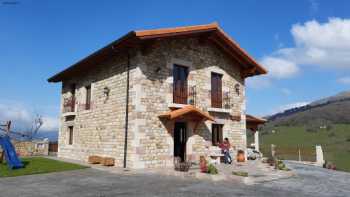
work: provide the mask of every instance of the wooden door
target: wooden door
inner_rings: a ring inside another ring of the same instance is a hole
[[[186,127],[186,123],[182,122],[176,122],[174,128],[174,157],[180,157],[182,162],[185,161],[186,157],[186,148],[187,136]]]

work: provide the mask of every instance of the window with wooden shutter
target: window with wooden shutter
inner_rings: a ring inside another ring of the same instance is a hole
[[[86,96],[85,109],[88,110],[91,108],[91,85],[87,86],[86,87]]]
[[[212,107],[217,108],[222,108],[222,75],[217,73],[212,73],[211,76],[211,101]]]
[[[69,143],[68,141],[69,145],[72,145],[73,143],[73,126],[69,126],[68,129],[69,134],[68,132],[69,136]]]
[[[223,139],[223,125],[219,124],[212,124],[212,144],[215,146],[219,144],[220,143],[222,143]]]
[[[173,80],[174,78],[173,85],[173,101],[174,103],[183,104],[187,104],[188,91],[187,82],[188,72],[188,68],[183,66],[175,65],[174,64],[173,73]]]

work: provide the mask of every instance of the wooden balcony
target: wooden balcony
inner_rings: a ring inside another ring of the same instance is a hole
[[[63,113],[66,113],[75,112],[75,101],[76,101],[75,97],[68,97],[70,98],[65,98],[63,104]]]

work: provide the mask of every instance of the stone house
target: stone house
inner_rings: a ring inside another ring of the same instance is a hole
[[[267,73],[267,71],[250,56],[215,23],[211,24],[151,30],[133,31],[48,79],[49,82],[62,82],[61,107],[59,138],[58,157],[76,159],[84,161],[91,155],[107,156],[115,158],[117,167],[139,168],[170,167],[174,165],[174,157],[178,157],[182,160],[198,161],[201,155],[209,155],[212,149],[227,136],[235,150],[246,150],[245,80],[248,77]]]

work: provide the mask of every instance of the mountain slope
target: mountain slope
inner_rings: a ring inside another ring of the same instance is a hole
[[[283,112],[267,117],[269,121],[268,125],[279,126],[306,126],[310,124],[317,124],[321,126],[328,124],[350,124],[350,92],[343,92],[334,96],[333,96],[318,100],[309,104],[305,106],[300,107],[287,110]]]

